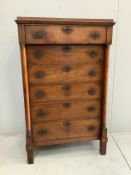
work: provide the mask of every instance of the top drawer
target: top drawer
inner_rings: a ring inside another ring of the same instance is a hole
[[[27,25],[25,26],[26,36],[25,34],[27,44],[105,44],[107,39],[106,36],[106,27],[100,26],[102,27],[92,26],[86,26],[64,25]]]

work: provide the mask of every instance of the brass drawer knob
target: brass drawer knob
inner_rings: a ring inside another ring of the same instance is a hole
[[[47,134],[47,130],[45,129],[41,129],[38,131],[38,135],[43,136]]]
[[[34,39],[42,39],[44,37],[45,33],[46,32],[40,30],[38,31],[33,32],[33,34],[32,34]]]
[[[69,66],[64,66],[63,69],[64,72],[70,72],[72,68]]]
[[[42,117],[46,115],[47,115],[47,113],[41,109],[39,109],[36,114],[38,117]]]
[[[90,95],[94,95],[96,93],[96,89],[94,88],[90,88],[88,91],[89,96]]]
[[[72,88],[68,85],[64,85],[63,88],[64,91],[68,91]]]
[[[63,123],[64,127],[69,128],[71,126],[71,122],[67,121],[63,121],[65,122]]]
[[[87,126],[87,130],[90,132],[96,131],[94,130],[97,128],[93,125],[89,125],[91,126]]]
[[[92,71],[89,71],[88,75],[91,77],[95,77],[97,74],[95,70],[90,70]]]
[[[88,112],[93,112],[97,109],[96,108],[95,106],[90,106],[86,107],[86,108]]]
[[[33,54],[35,58],[40,59],[43,55],[43,51],[38,50],[33,53],[35,54]]]
[[[89,52],[89,56],[93,58],[96,58],[98,54],[95,50],[93,50]]]
[[[62,48],[65,53],[70,51],[71,49],[72,48],[68,45],[63,46]]]
[[[62,30],[65,34],[69,34],[73,32],[73,29],[69,26],[64,26],[66,27],[62,28]]]
[[[35,74],[36,78],[39,78],[40,79],[44,77],[45,75],[46,74],[42,71],[37,71]]]
[[[91,38],[95,40],[99,38],[100,37],[100,33],[98,32],[94,32],[90,34]]]
[[[71,107],[71,104],[67,102],[63,104],[63,107],[67,109]]]
[[[39,98],[43,98],[45,95],[46,94],[42,91],[40,91],[36,93],[36,97]]]

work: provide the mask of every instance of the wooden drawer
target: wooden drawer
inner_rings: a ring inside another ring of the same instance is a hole
[[[104,45],[28,45],[27,48],[27,58],[28,64],[50,64],[54,64],[52,65],[59,64],[90,64],[88,63],[93,64],[100,62],[104,60]]]
[[[69,26],[63,25],[26,25],[25,28],[26,36],[25,34],[27,44],[80,44],[78,43],[85,44],[105,44],[107,39],[106,38],[106,28],[101,26],[102,27],[94,26],[83,26],[67,25]]]
[[[87,119],[83,120],[68,120],[53,122],[47,122],[35,124],[33,126],[33,141],[35,142],[39,142],[43,141],[43,143],[49,140],[53,140],[70,138],[81,137],[95,137],[99,138],[100,128],[100,120],[96,119],[90,119],[86,120]]]
[[[89,118],[100,117],[101,109],[101,101],[100,99],[98,100],[81,101],[69,102],[69,101],[61,103],[50,103],[40,104],[36,104],[31,107],[31,113],[32,121],[34,122],[38,122],[54,120],[69,119],[78,119]]]
[[[81,99],[92,99],[101,97],[101,84],[99,83],[91,83],[87,84],[72,84],[58,85],[38,86],[34,86],[30,87],[30,97],[31,103],[41,102],[58,101],[74,100]]]
[[[29,66],[29,80],[30,84],[46,84],[57,83],[57,84],[65,82],[65,83],[70,82],[83,82],[94,81],[98,81],[102,79],[102,75],[103,65],[102,63],[100,64],[96,64],[92,65],[84,64],[80,66],[81,65],[49,65]]]

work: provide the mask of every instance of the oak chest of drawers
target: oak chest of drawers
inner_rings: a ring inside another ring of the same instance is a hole
[[[26,118],[26,129],[27,135],[26,144],[28,163],[33,163],[33,148],[40,146],[78,141],[95,140],[100,140],[100,153],[105,155],[106,151],[107,136],[106,121],[106,102],[107,84],[108,58],[109,46],[112,40],[112,28],[114,24],[113,20],[100,20],[78,19],[40,18],[18,17],[16,21],[18,25],[19,40],[21,52],[22,68]]]

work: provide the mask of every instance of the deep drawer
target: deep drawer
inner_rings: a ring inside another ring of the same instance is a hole
[[[26,38],[26,43],[29,44],[81,44],[105,44],[106,42],[106,29],[105,27],[91,26],[81,26],[67,25],[69,26],[63,25],[32,25],[28,26],[29,25],[25,26]]]
[[[91,118],[100,117],[101,109],[101,101],[100,99],[98,100],[81,101],[69,102],[69,101],[61,103],[50,103],[40,104],[36,104],[31,107],[31,113],[32,121],[35,122],[49,121],[53,120],[72,119],[78,119]]]
[[[34,124],[33,127],[33,141],[35,142],[39,142],[43,141],[43,143],[50,140],[56,140],[69,138],[82,137],[94,137],[99,138],[100,126],[100,120],[98,119],[90,119],[86,120],[68,120],[53,122],[49,122]]]

